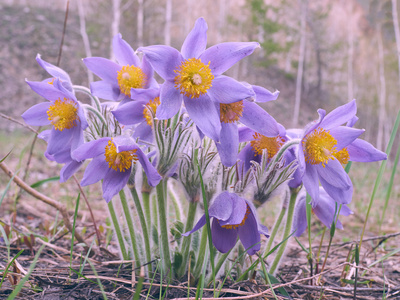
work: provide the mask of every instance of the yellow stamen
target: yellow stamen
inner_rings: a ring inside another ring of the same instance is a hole
[[[111,138],[111,140],[109,140],[108,144],[105,148],[105,159],[109,164],[109,168],[111,168],[116,171],[123,172],[130,169],[132,165],[132,163],[135,164],[138,159],[137,154],[136,155],[137,149],[135,149],[127,151],[117,152],[115,144],[113,143]]]
[[[119,71],[117,76],[118,84],[122,93],[128,96],[130,96],[131,87],[132,88],[144,88],[146,84],[147,78],[145,74],[140,68],[133,65],[129,65],[121,67],[123,68]]]
[[[159,97],[157,97],[152,100],[150,100],[144,108],[143,113],[145,119],[147,124],[150,126],[152,126],[153,125],[152,120],[153,120],[152,113],[155,115],[157,110],[157,108],[160,104],[160,100]],[[151,108],[152,112],[150,112],[150,110]],[[150,107],[150,109],[148,108]]]
[[[228,123],[232,123],[238,121],[243,114],[243,100],[240,101],[228,104],[224,104],[220,103],[220,118],[221,122]]]
[[[243,226],[244,225],[246,220],[247,220],[248,216],[250,213],[251,212],[249,207],[246,203],[247,208],[246,209],[245,215],[241,223],[240,224],[230,225],[221,225],[221,227],[228,229],[235,229],[239,227],[239,226]]]
[[[304,154],[306,162],[314,165],[317,164],[322,164],[323,168],[327,164],[329,159],[335,160],[335,158],[342,163],[344,164],[348,163],[349,155],[346,148],[341,149],[343,150],[338,151],[336,147],[337,141],[329,132],[321,128],[318,128],[313,131],[307,135],[303,141]]]
[[[76,102],[70,99],[65,98],[62,100],[59,98],[51,105],[47,111],[48,118],[56,130],[62,131],[65,129],[70,129],[77,126],[77,122],[79,118],[77,113],[78,107]]]
[[[284,137],[279,136],[273,137],[267,137],[258,133],[253,134],[254,141],[253,139],[250,143],[255,153],[255,157],[257,155],[262,155],[263,149],[267,150],[268,160],[275,156],[275,155],[279,150],[284,143],[285,142],[283,138]]]
[[[193,58],[185,60],[174,72],[178,75],[174,79],[176,89],[180,89],[180,93],[188,97],[193,98],[197,98],[201,95],[205,94],[212,85],[212,81],[214,77],[209,67],[210,61],[206,66],[200,59]]]

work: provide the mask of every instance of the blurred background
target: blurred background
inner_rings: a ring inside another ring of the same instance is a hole
[[[204,17],[208,24],[208,45],[230,41],[257,41],[263,46],[227,72],[239,80],[282,92],[276,102],[264,104],[264,108],[286,127],[300,127],[317,118],[317,108],[323,108],[328,111],[353,99],[357,98],[359,122],[356,127],[367,129],[363,137],[381,149],[385,149],[399,106],[399,72],[394,21],[397,17],[396,0],[321,0],[317,1],[305,0],[137,0],[70,0],[60,66],[69,73],[74,84],[87,86],[93,75],[88,75],[81,59],[88,56],[112,57],[111,38],[120,31],[124,39],[134,48],[155,44],[166,44],[180,49],[183,41],[198,17]],[[43,100],[28,87],[24,80],[41,80],[49,76],[34,60],[38,52],[44,60],[56,65],[62,37],[67,0],[0,0],[0,85],[1,113],[22,121],[20,116],[27,108]],[[4,132],[19,130],[21,126],[6,119],[0,117],[0,129]]]

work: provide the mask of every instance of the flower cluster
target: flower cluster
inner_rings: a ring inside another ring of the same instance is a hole
[[[164,45],[141,47],[135,51],[119,34],[114,37],[112,43],[116,61],[100,57],[90,57],[83,60],[87,68],[102,79],[91,83],[87,92],[95,105],[82,104],[75,95],[76,88],[65,71],[37,57],[38,63],[52,76],[40,82],[27,81],[32,90],[48,100],[27,110],[22,116],[29,125],[41,126],[50,125],[51,129],[41,132],[39,136],[47,142],[46,158],[65,165],[61,171],[61,181],[67,180],[89,159],[80,184],[87,186],[102,180],[103,197],[107,202],[124,189],[130,179],[140,173],[143,183],[156,188],[160,213],[160,226],[164,259],[169,260],[168,232],[163,230],[165,215],[166,182],[170,176],[182,182],[190,197],[190,205],[195,207],[202,197],[210,203],[208,214],[212,219],[211,232],[213,245],[223,254],[234,248],[238,238],[251,256],[261,249],[262,239],[270,235],[257,216],[256,207],[263,205],[279,187],[288,187],[297,192],[302,185],[311,197],[312,211],[328,228],[334,219],[337,206],[342,205],[340,214],[348,215],[353,212],[346,206],[353,198],[353,184],[343,167],[350,161],[368,162],[386,159],[386,154],[359,138],[364,130],[354,128],[357,107],[355,99],[327,114],[322,108],[318,110],[319,118],[302,129],[287,129],[256,103],[277,100],[280,91],[271,92],[262,87],[236,80],[223,74],[242,59],[253,53],[260,45],[256,42],[235,42],[218,44],[207,48],[207,23],[200,17],[184,41],[180,50]],[[306,192],[297,197],[293,229],[298,237],[306,228]],[[183,235],[188,236],[203,227],[207,222],[205,213],[193,228],[194,212]],[[214,179],[204,182],[206,192],[211,189],[215,197],[200,195],[201,176]],[[114,101],[109,107],[111,113],[103,112],[99,99]],[[153,76],[155,72],[164,80],[159,84]],[[139,212],[143,209],[139,200],[135,205]],[[98,131],[89,136],[88,129]],[[142,223],[144,233],[148,224]],[[220,160],[213,160],[217,152]],[[337,228],[343,228],[339,221]]]

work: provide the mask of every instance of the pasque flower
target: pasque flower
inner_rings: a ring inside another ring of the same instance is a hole
[[[252,86],[248,85],[255,93],[255,99],[246,99],[232,103],[220,103],[216,104],[218,113],[219,113],[221,125],[220,142],[216,144],[221,160],[222,164],[229,167],[236,163],[239,145],[239,143],[238,121],[260,135],[269,138],[276,138],[280,133],[280,129],[278,124],[275,119],[271,116],[262,108],[253,101],[262,102],[266,102],[276,100],[279,95],[278,91],[272,93],[266,89],[258,86]]]
[[[206,49],[207,39],[207,24],[203,18],[199,18],[196,22],[194,27],[185,40],[180,51],[166,45],[157,45],[139,48],[138,51],[142,51],[155,70],[165,81],[161,89],[160,96],[161,103],[155,116],[160,119],[168,119],[175,115],[180,109],[183,100],[187,111],[191,118],[204,134],[216,141],[219,141],[221,129],[220,117],[214,103],[233,103],[254,96],[254,91],[233,79],[222,74],[237,62],[252,53],[260,44],[253,42],[231,43],[221,43]]]
[[[131,89],[145,89],[158,86],[153,76],[153,69],[145,58],[141,61],[129,44],[122,38],[120,33],[113,38],[113,51],[118,64],[108,59],[100,57],[93,57],[82,59],[88,69],[101,78],[103,80],[90,83],[91,91],[94,95],[107,100],[118,101],[131,98]]]
[[[80,161],[91,158],[93,159],[86,168],[81,184],[84,186],[95,183],[102,179],[103,197],[108,202],[127,184],[133,165],[139,161],[148,178],[148,184],[151,186],[156,186],[162,178],[143,152],[131,137],[122,135],[114,138],[108,137],[101,138],[84,144],[74,151],[72,156],[75,160]]]
[[[152,142],[154,137],[152,132],[153,122],[152,114],[156,113],[158,107],[160,103],[159,95],[161,90],[158,88],[153,88],[138,90],[132,90],[132,95],[135,100],[122,103],[114,110],[112,112],[118,122],[124,125],[136,125],[133,135],[133,137],[145,141]]]
[[[330,228],[338,213],[341,215],[347,216],[354,213],[346,206],[348,205],[343,204],[339,211],[339,206],[327,193],[322,187],[319,187],[319,194],[320,200],[312,209],[313,214],[318,217],[318,218],[326,227]],[[297,197],[294,217],[293,224],[293,231],[295,231],[294,236],[299,237],[304,231],[307,227],[306,206],[306,192],[303,190]],[[339,220],[338,220],[336,224],[336,228],[343,229],[343,226]]]
[[[375,148],[367,142],[357,138],[365,131],[363,130],[341,125],[354,120],[357,108],[355,100],[350,102],[337,108],[328,114],[322,109],[318,109],[319,119],[308,125],[304,131],[299,145],[297,154],[299,166],[299,170],[302,175],[302,180],[305,187],[312,199],[313,208],[317,205],[320,199],[319,190],[319,181],[330,197],[340,204],[347,204],[351,202],[353,190],[352,182],[342,166],[350,161],[369,162],[387,159],[386,154]]]
[[[27,82],[34,91],[49,101],[35,105],[22,114],[22,116],[26,123],[33,126],[38,126],[53,125],[52,129],[43,131],[38,137],[47,141],[48,145],[45,153],[46,157],[59,163],[65,163],[61,176],[61,181],[67,180],[78,168],[79,164],[71,158],[71,152],[84,142],[83,131],[88,125],[82,106],[73,93],[66,88],[57,77],[50,84],[46,81],[40,82]]]
[[[209,217],[213,218],[211,227],[212,241],[217,250],[223,253],[227,252],[235,246],[238,236],[246,249],[249,255],[253,255],[260,250],[260,234],[264,234],[268,238],[268,229],[258,221],[255,208],[252,203],[234,193],[230,193],[226,191],[217,196],[209,208]],[[182,234],[186,236],[198,230],[206,224],[206,218],[204,214],[191,231]]]

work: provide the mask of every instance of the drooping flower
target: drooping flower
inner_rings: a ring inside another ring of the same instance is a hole
[[[84,143],[83,131],[88,125],[83,108],[73,93],[66,88],[58,78],[55,78],[51,84],[44,82],[33,82],[27,81],[31,88],[41,96],[50,101],[35,105],[22,114],[22,116],[26,123],[33,126],[39,126],[52,125],[52,130],[46,130],[39,134],[38,137],[45,140],[48,144],[45,155],[48,158],[59,163],[65,163],[64,169],[61,175],[61,181],[67,180],[77,169],[79,165],[76,161],[74,162],[71,156],[72,151]]]
[[[350,161],[369,162],[387,159],[387,155],[370,144],[357,138],[365,131],[347,126],[340,126],[343,124],[354,120],[357,108],[355,100],[350,102],[337,108],[328,114],[322,109],[318,109],[319,120],[311,123],[305,129],[298,147],[297,158],[298,156],[299,169],[302,175],[302,181],[307,191],[311,195],[313,207],[317,205],[320,199],[319,192],[319,182],[328,194],[337,202],[341,204],[347,204],[351,202],[353,190],[352,182],[342,166]]]
[[[279,91],[272,93],[266,89],[258,86],[251,86],[251,87],[255,93],[255,98],[250,101],[246,99],[237,102],[225,104],[226,103],[221,103],[217,104],[217,110],[219,114],[221,123],[220,142],[216,144],[221,160],[222,164],[229,167],[236,163],[239,145],[238,121],[249,128],[268,138],[276,138],[280,133],[280,129],[278,124],[274,118],[268,114],[265,110],[252,101],[261,102],[276,100],[279,94]]]
[[[157,111],[157,119],[169,119],[179,111],[183,100],[187,111],[191,118],[204,134],[219,142],[221,128],[220,119],[215,103],[233,103],[254,96],[254,91],[233,79],[222,74],[237,62],[250,54],[260,45],[256,42],[230,43],[221,43],[206,49],[207,39],[207,24],[203,18],[199,18],[196,22],[194,28],[185,39],[180,52],[172,47],[161,45],[157,45],[139,48],[138,51],[142,51],[158,74],[165,80],[160,93],[160,99],[161,103]]]
[[[347,216],[354,213],[346,206],[348,205],[343,204],[339,212],[339,204],[333,199],[327,193],[322,187],[319,187],[319,194],[320,200],[312,209],[313,214],[318,217],[318,218],[326,227],[330,228],[338,213],[341,215]],[[294,215],[293,226],[294,236],[299,237],[304,231],[307,227],[306,206],[306,193],[303,189],[299,194],[296,201],[296,205]],[[337,219],[336,228],[343,229],[343,224]]]
[[[152,142],[154,137],[152,132],[153,124],[152,114],[156,113],[157,109],[160,104],[159,96],[160,92],[159,88],[150,88],[147,89],[132,91],[132,95],[134,95],[134,101],[128,101],[119,105],[117,109],[113,110],[112,112],[118,122],[124,125],[137,125],[134,130],[133,137],[145,141]]]
[[[80,161],[91,158],[93,159],[86,168],[81,184],[84,186],[95,183],[102,179],[103,197],[108,203],[127,183],[133,166],[138,161],[139,161],[148,178],[148,184],[151,186],[156,186],[162,178],[156,170],[147,157],[133,139],[127,136],[122,135],[114,138],[108,137],[101,138],[84,144],[74,151],[72,156],[75,160]]]
[[[120,33],[113,38],[113,50],[118,64],[108,59],[100,57],[93,57],[82,59],[88,69],[101,78],[103,80],[94,82],[90,85],[92,94],[106,100],[117,101],[131,99],[131,90],[141,89],[145,89],[158,86],[153,76],[153,70],[146,58],[141,61],[129,44],[122,38]]]
[[[218,195],[208,209],[210,219],[213,218],[211,227],[212,241],[217,250],[223,253],[227,252],[235,246],[238,236],[250,256],[260,250],[260,234],[264,234],[268,238],[268,229],[258,221],[256,213],[256,210],[252,203],[234,193],[230,193],[226,191]],[[191,231],[182,234],[186,236],[198,230],[206,224],[206,218],[204,214]]]

